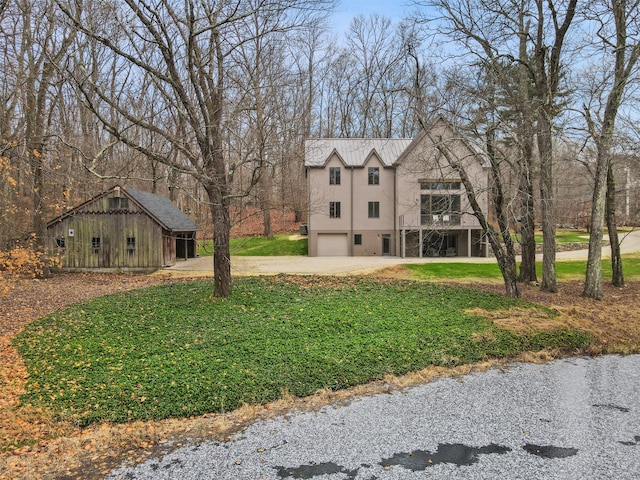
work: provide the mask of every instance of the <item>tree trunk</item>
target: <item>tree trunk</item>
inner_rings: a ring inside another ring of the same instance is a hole
[[[599,300],[603,298],[602,285],[602,276],[601,255],[607,184],[607,173],[610,161],[608,158],[603,158],[603,148],[599,148],[592,201],[592,208],[590,224],[591,225],[585,284],[582,295],[591,298]]]
[[[538,137],[538,146],[540,157],[540,184],[543,239],[543,265],[541,289],[545,291],[553,293],[557,292],[557,285],[555,261],[556,257],[556,245],[555,238],[556,230],[555,203],[553,195],[553,150],[551,136],[551,122],[549,114],[542,107],[538,117],[539,124]]]
[[[220,189],[215,185],[207,185],[206,188],[211,207],[212,220],[214,225],[213,234],[214,253],[213,258],[214,280],[214,296],[224,298],[231,295],[231,264],[229,243],[231,226],[228,204],[221,194]]]
[[[518,280],[522,282],[532,282],[537,283],[536,260],[535,224],[534,211],[534,204],[533,187],[530,174],[530,170],[527,166],[527,172],[520,172],[520,194],[523,198],[521,210],[520,224],[521,242],[521,261]]]
[[[606,220],[609,236],[611,252],[612,270],[612,285],[616,287],[624,287],[625,285],[621,255],[617,229],[616,214],[615,189],[615,180],[612,165],[609,165],[607,173],[606,214]]]

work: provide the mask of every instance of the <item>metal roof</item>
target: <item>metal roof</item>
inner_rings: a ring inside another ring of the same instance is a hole
[[[167,229],[173,231],[190,231],[199,230],[199,228],[189,217],[175,206],[169,198],[151,193],[131,188],[122,189],[137,202],[163,225]]]
[[[347,167],[361,167],[365,165],[372,153],[376,153],[385,167],[390,167],[410,145],[413,139],[391,139],[385,138],[365,139],[343,138],[328,138],[324,139],[308,139],[305,143],[305,166],[312,167],[323,167],[335,152]]]

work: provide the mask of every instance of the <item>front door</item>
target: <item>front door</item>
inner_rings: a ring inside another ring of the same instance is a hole
[[[382,237],[382,254],[385,255],[390,255],[390,235],[388,234],[383,234]]]

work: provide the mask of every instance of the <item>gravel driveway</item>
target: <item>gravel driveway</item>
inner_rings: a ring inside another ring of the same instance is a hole
[[[429,479],[603,479],[630,480],[640,478],[640,355],[623,357],[572,358],[541,365],[516,363],[503,370],[495,369],[457,379],[445,378],[401,392],[356,398],[347,406],[328,406],[317,412],[298,413],[254,424],[230,442],[201,444],[179,449],[161,458],[152,458],[134,468],[122,468],[109,474],[108,479],[185,479],[250,480],[315,479],[320,480]]]

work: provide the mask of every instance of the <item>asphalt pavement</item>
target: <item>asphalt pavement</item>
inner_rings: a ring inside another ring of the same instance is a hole
[[[505,368],[467,375],[460,379],[444,378],[402,391],[354,398],[347,406],[327,406],[316,412],[296,413],[256,423],[230,441],[195,444],[132,467],[124,466],[107,476],[107,480],[124,479],[132,480],[151,479],[280,480],[287,479],[344,480],[440,479],[633,480],[640,478],[640,355],[565,359],[542,365],[515,363]]]

